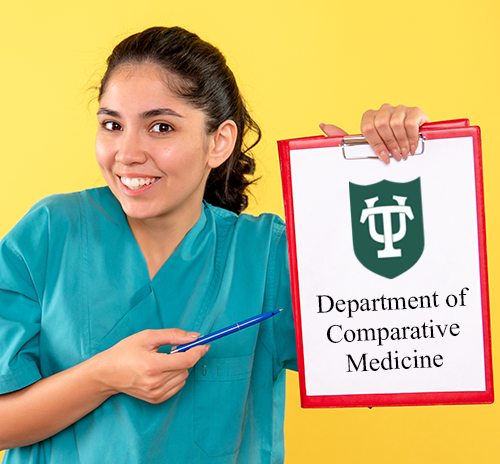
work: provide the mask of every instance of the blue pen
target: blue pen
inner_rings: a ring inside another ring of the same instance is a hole
[[[190,343],[178,346],[178,347],[170,352],[170,354],[187,351],[189,349],[196,346],[205,344],[243,329],[263,321],[277,314],[283,310],[281,309],[263,313],[238,323],[232,325],[207,335],[198,338],[197,340]]]

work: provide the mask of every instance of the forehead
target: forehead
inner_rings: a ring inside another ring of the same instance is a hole
[[[171,102],[172,104],[184,106],[190,106],[188,102],[180,97],[172,89],[179,85],[179,79],[172,74],[165,71],[158,66],[150,64],[124,64],[112,71],[107,81],[100,98],[100,106],[105,106],[116,105],[155,106],[161,103]]]

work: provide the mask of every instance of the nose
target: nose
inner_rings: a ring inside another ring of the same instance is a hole
[[[126,130],[120,138],[120,143],[116,152],[115,159],[119,162],[125,165],[142,164],[146,162],[148,157],[146,147],[141,139],[141,135],[139,131]]]

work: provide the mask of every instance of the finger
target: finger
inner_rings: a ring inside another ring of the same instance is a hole
[[[398,105],[394,110],[392,114],[389,122],[392,133],[394,135],[397,144],[399,148],[399,153],[401,154],[402,158],[407,159],[410,151],[410,144],[406,128],[406,122],[407,116],[411,109],[403,105]]]
[[[185,385],[188,374],[186,370],[186,375],[181,375],[167,381],[163,387],[152,393],[148,401],[155,404],[158,404],[167,400],[173,396],[181,390]]]
[[[426,114],[423,111],[423,110],[417,107],[411,108],[406,118],[405,123],[405,128],[409,142],[410,149],[410,153],[413,154],[415,153],[418,147],[420,135],[419,130],[422,125],[430,121]]]
[[[376,154],[384,163],[389,164],[390,161],[388,149],[380,136],[375,126],[375,117],[377,114],[377,112],[373,110],[367,110],[363,115],[361,123],[361,132]]]
[[[179,352],[172,355],[164,353],[157,353],[156,359],[158,363],[159,368],[165,371],[187,369],[193,367],[199,360],[203,356],[209,351],[211,345],[200,345],[192,348],[184,352]]]
[[[200,335],[198,332],[189,332],[175,328],[170,329],[149,330],[142,332],[146,338],[147,343],[152,349],[164,345],[178,345],[192,342],[197,339]]]
[[[322,131],[329,137],[342,136],[349,135],[344,130],[337,126],[330,124],[328,124],[320,123],[319,126]]]
[[[383,104],[375,116],[373,122],[374,127],[382,141],[396,161],[400,161],[402,158],[400,148],[398,144],[397,139],[392,129],[391,124],[395,109],[392,105]]]
[[[136,389],[128,394],[145,401],[156,404],[164,401],[172,396],[180,390],[185,384],[189,373],[187,369],[184,369],[180,371],[172,371],[170,372],[162,378],[152,379],[144,388]]]
[[[183,383],[179,383],[173,386],[167,390],[162,392],[161,396],[156,397],[153,401],[150,401],[151,403],[158,404],[163,402],[169,399],[175,395],[177,393],[185,386],[186,382],[186,381],[181,382]]]

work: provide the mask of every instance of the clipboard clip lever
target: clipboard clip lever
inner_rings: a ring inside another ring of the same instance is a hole
[[[344,158],[347,160],[372,158],[377,158],[377,156],[373,150],[367,148],[368,143],[365,137],[360,135],[354,136],[345,136],[339,145],[342,149]],[[419,143],[416,152],[412,155],[423,155],[425,148],[425,134],[420,133]]]

